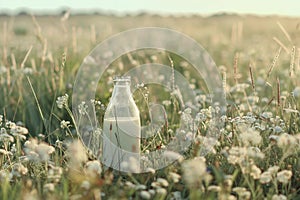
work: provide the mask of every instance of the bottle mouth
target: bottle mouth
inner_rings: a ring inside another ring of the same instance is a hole
[[[115,76],[113,79],[114,84],[119,85],[125,85],[130,84],[131,81],[131,77],[129,76]]]

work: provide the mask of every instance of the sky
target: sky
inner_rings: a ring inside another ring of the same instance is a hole
[[[32,11],[41,13],[46,12],[58,12],[65,8],[70,8],[72,12],[81,11],[85,11],[85,12],[98,10],[106,12],[121,13],[137,13],[142,11],[146,11],[154,13],[167,14],[171,13],[186,14],[201,14],[206,15],[223,12],[230,12],[244,14],[274,15],[300,16],[300,0],[219,0],[0,0],[0,11],[6,11],[14,13],[18,13],[24,8],[28,9]]]

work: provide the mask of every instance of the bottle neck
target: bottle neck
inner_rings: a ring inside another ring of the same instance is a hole
[[[117,83],[114,87],[113,93],[112,94],[112,98],[126,98],[131,97],[130,85],[118,84]]]

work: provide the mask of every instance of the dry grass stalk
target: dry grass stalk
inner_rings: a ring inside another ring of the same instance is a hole
[[[234,59],[234,80],[237,85],[238,82],[238,63],[239,55],[240,54],[236,53]]]
[[[175,88],[175,76],[174,63],[171,57],[170,56],[169,54],[168,57],[168,58],[171,65],[172,73],[171,81],[172,85],[172,89],[174,92]]]
[[[47,48],[48,44],[47,39],[44,39],[43,48],[43,52],[41,60],[42,60],[41,63],[41,67],[44,67],[45,59],[46,61]]]
[[[30,60],[32,68],[34,72],[37,72],[35,59],[33,58]]]
[[[91,40],[92,44],[95,44],[96,42],[96,29],[94,24],[93,23],[90,27],[91,31]]]
[[[9,63],[7,61],[7,23],[6,20],[3,24],[3,63],[5,64]]]
[[[296,60],[295,58],[296,66],[296,70],[300,71],[300,48],[298,48],[297,51]]]
[[[222,74],[223,79],[222,84],[223,89],[224,93],[224,98],[226,98],[226,88],[227,84],[226,77],[226,71],[223,71]]]
[[[294,69],[295,57],[295,50],[296,50],[295,46],[292,47],[291,56],[290,65],[289,76],[292,77],[294,73]]]
[[[280,81],[278,77],[277,78],[277,104],[279,108],[281,102],[280,101]]]
[[[289,50],[288,49],[277,37],[273,37],[273,40],[281,46],[279,47],[282,47],[285,51],[288,55],[289,54]]]
[[[243,22],[239,22],[238,25],[237,29],[238,28],[237,30],[238,34],[237,33],[238,37],[237,37],[239,42],[241,42],[243,34]]]
[[[72,44],[73,50],[76,54],[77,50],[77,37],[76,28],[74,25],[72,28]]]
[[[31,45],[24,58],[20,66],[22,70],[23,67],[24,69],[25,63],[27,60],[33,47],[32,45]]]
[[[278,21],[277,20],[277,24],[281,30],[284,34],[286,38],[287,38],[289,42],[292,42],[290,35],[288,33],[281,23]]]
[[[255,87],[253,74],[251,62],[249,65],[249,70],[251,81],[251,83],[253,91],[255,91]]]
[[[42,44],[44,43],[44,39],[43,39],[44,37],[42,35],[42,30],[34,15],[31,15],[32,19],[33,22],[36,28],[36,34],[37,38]]]
[[[274,68],[281,53],[282,47],[280,46],[277,53],[273,59],[272,64],[270,65],[267,75],[267,79],[269,77]]]

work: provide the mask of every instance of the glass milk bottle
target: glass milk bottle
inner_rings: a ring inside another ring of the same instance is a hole
[[[130,90],[130,77],[126,77],[122,76],[114,79],[114,86],[113,93],[104,116],[103,131],[103,148],[102,161],[107,167],[111,167],[119,171],[137,173],[140,168],[140,147],[141,129],[139,111],[135,103]]]

